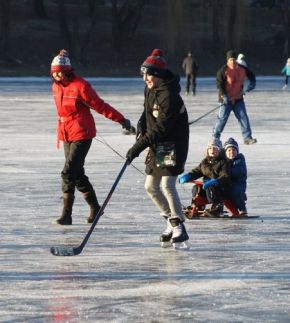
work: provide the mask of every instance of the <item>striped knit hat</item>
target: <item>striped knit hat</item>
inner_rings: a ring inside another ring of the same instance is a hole
[[[58,72],[60,72],[69,73],[73,71],[69,57],[69,56],[68,52],[64,49],[62,49],[57,56],[55,56],[51,64],[51,73]]]
[[[239,146],[235,139],[231,138],[230,138],[224,143],[224,147],[225,151],[229,148],[231,148],[231,147],[235,149],[236,149],[237,153],[239,153]]]
[[[167,71],[167,64],[163,54],[162,50],[158,49],[154,49],[151,54],[151,55],[146,58],[141,67],[141,75],[145,74],[152,75],[157,77],[162,78],[164,77]]]

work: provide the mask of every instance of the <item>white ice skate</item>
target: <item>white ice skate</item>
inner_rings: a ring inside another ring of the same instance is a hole
[[[170,222],[167,217],[163,217],[166,219],[167,224],[166,228],[160,236],[160,241],[162,249],[163,248],[167,248],[172,246],[171,240],[173,232],[173,227],[172,227]]]
[[[172,245],[174,249],[189,249],[189,247],[190,247],[188,242],[189,238],[187,233],[185,227],[182,222],[179,221],[178,225],[177,226],[173,226],[173,231],[171,241]]]

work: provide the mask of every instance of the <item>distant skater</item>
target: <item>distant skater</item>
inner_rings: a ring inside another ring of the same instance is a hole
[[[192,94],[195,95],[196,93],[196,78],[198,70],[198,66],[199,67],[194,57],[193,56],[191,51],[189,51],[187,55],[184,59],[182,65],[182,67],[184,70],[186,78],[186,89],[185,94],[188,95],[190,90],[190,84],[192,87]]]
[[[283,74],[285,74],[285,83],[282,89],[285,90],[287,89],[289,76],[290,76],[290,58],[288,58],[286,63],[281,72]]]
[[[256,139],[252,138],[252,132],[249,119],[247,113],[243,96],[244,96],[243,83],[247,78],[250,82],[246,90],[248,92],[254,89],[256,84],[255,74],[246,67],[238,65],[236,61],[236,55],[234,51],[231,50],[227,52],[227,64],[221,67],[221,68],[217,73],[216,82],[219,93],[219,101],[221,104],[213,130],[213,137],[220,140],[220,138],[231,112],[233,111],[241,127],[244,143],[248,145],[256,143]]]

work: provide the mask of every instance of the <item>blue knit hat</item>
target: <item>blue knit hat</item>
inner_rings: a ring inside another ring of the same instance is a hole
[[[231,148],[231,147],[235,149],[236,149],[237,153],[239,153],[239,148],[238,143],[234,140],[236,139],[230,138],[224,143],[224,147],[225,151],[229,148]]]

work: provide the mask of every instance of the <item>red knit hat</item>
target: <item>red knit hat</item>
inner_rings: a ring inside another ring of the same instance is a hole
[[[68,73],[73,71],[70,61],[68,52],[64,49],[62,49],[57,56],[55,56],[51,64],[51,73],[57,72],[61,72]]]
[[[163,54],[162,50],[158,49],[154,49],[151,54],[152,55],[148,56],[141,66],[141,74],[147,74],[162,78],[165,76],[167,69],[167,64]]]

